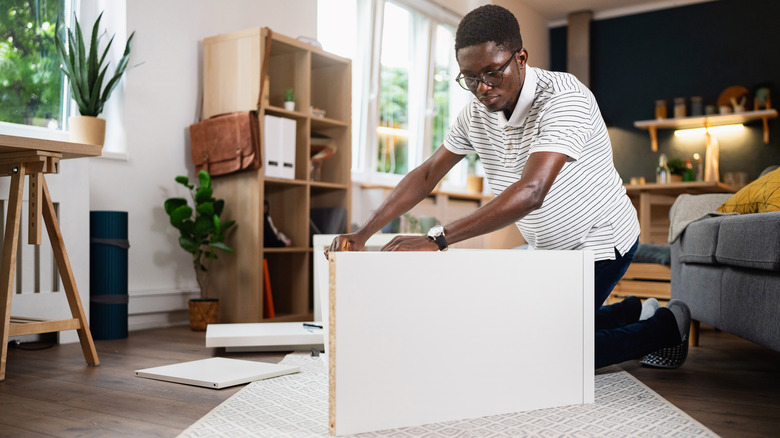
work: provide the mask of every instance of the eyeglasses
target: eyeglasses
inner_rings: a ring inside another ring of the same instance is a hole
[[[497,70],[488,72],[478,77],[476,76],[466,76],[461,73],[457,76],[455,80],[462,88],[473,92],[478,89],[480,81],[491,87],[499,87],[503,81],[503,73],[517,53],[521,50],[515,50],[506,62]]]

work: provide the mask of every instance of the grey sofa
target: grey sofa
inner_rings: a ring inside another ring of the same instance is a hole
[[[671,297],[682,300],[690,306],[692,318],[774,350],[780,351],[780,211],[776,212],[707,217],[687,224],[671,246]],[[697,342],[697,333],[692,333],[692,342]]]

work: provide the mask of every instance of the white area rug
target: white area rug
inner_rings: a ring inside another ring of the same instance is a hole
[[[627,437],[633,436],[652,437],[718,437],[713,432],[677,408],[626,372],[616,371],[595,375],[595,403],[501,415],[356,435],[361,438],[378,437],[409,438],[415,437],[450,438],[491,437]],[[285,357],[281,364],[301,366],[300,373],[252,383],[228,399],[182,433],[179,437],[262,437],[283,438],[328,437],[328,385],[326,367],[321,358],[312,358],[308,353],[294,353]]]

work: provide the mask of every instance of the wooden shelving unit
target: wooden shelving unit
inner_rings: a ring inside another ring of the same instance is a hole
[[[652,120],[634,121],[634,126],[641,129],[647,129],[651,137],[651,145],[653,153],[657,151],[657,129],[677,129],[702,128],[732,124],[746,123],[755,120],[763,120],[764,135],[763,139],[765,144],[769,142],[768,119],[778,117],[777,109],[766,109],[764,110],[749,111],[732,114],[675,118]]]
[[[238,111],[258,109],[261,125],[266,114],[296,120],[295,179],[266,178],[264,168],[214,178],[215,196],[226,200],[224,217],[236,220],[237,226],[227,243],[237,251],[235,255],[221,255],[212,268],[212,290],[220,300],[220,322],[257,322],[270,320],[263,317],[263,258],[267,259],[276,321],[309,320],[312,316],[312,257],[323,255],[313,254],[310,235],[310,209],[339,207],[347,210],[347,228],[350,224],[351,156],[351,61],[331,54],[292,38],[273,32],[268,66],[267,99],[257,108],[267,29],[259,27],[204,39],[203,117]],[[314,132],[332,138],[337,150],[335,155],[322,163],[320,181],[311,181],[311,136]],[[292,247],[264,249],[263,220],[264,200],[269,202],[270,214],[275,226],[292,240]],[[294,88],[296,109],[290,112],[282,107],[287,88]],[[311,107],[326,110],[325,117],[311,115]],[[262,153],[266,157],[265,144]]]

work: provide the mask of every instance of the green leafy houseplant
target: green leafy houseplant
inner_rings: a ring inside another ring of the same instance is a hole
[[[165,212],[169,215],[171,224],[180,231],[179,243],[181,247],[192,255],[192,261],[200,288],[202,298],[206,298],[208,293],[209,275],[209,266],[212,260],[217,259],[217,250],[229,253],[235,252],[225,244],[226,232],[235,225],[235,221],[231,220],[222,222],[220,218],[225,204],[223,199],[214,199],[210,175],[205,170],[201,170],[198,175],[199,188],[191,184],[187,176],[176,176],[175,181],[184,186],[190,191],[194,207],[190,206],[187,199],[178,197],[169,198],[164,203]]]
[[[77,102],[80,115],[96,117],[102,112],[105,103],[117,85],[128,66],[134,32],[130,36],[126,43],[123,55],[108,82],[103,86],[109,65],[106,58],[115,35],[111,37],[103,52],[99,55],[99,41],[102,36],[99,32],[99,26],[103,13],[101,13],[93,25],[88,52],[85,46],[82,31],[77,18],[75,22],[75,35],[71,29],[67,29],[67,40],[63,41],[58,32],[55,32],[55,40],[61,63],[60,68],[68,78],[73,98]]]
[[[685,161],[678,157],[672,157],[667,164],[669,168],[671,174],[676,175],[683,175],[687,169]]]

